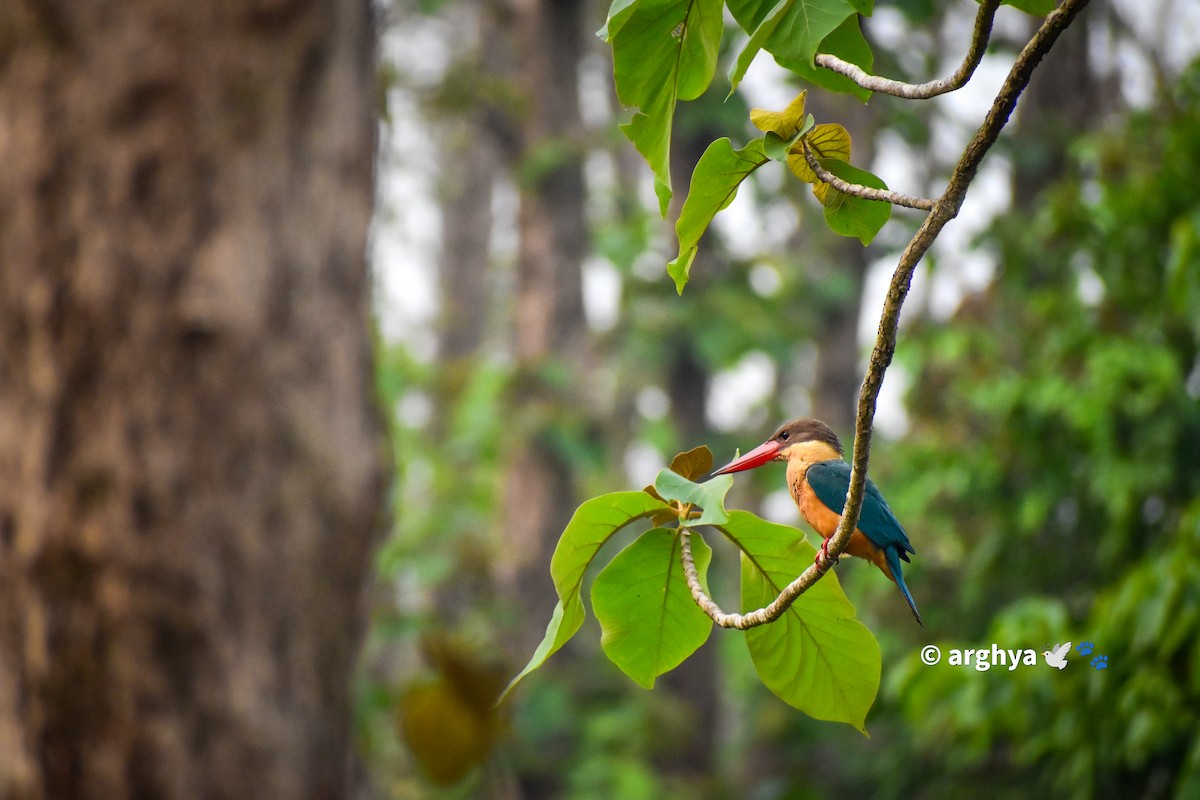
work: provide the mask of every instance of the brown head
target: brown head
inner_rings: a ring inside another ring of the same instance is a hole
[[[810,463],[815,463],[842,457],[843,451],[837,436],[829,426],[818,420],[807,418],[799,418],[783,425],[764,443],[715,471],[712,475],[720,475],[755,468],[774,460],[787,461],[797,458]]]

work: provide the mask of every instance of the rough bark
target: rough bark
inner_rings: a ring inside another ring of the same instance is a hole
[[[373,401],[364,246],[370,210],[374,145],[373,41],[367,0],[250,2],[140,0],[111,4],[15,1],[0,9],[0,379],[0,798],[339,798],[350,794],[349,680],[360,634],[363,587],[369,550],[380,525],[385,452]]]

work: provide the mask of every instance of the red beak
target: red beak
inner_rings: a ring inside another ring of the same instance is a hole
[[[763,465],[776,458],[781,448],[780,443],[772,439],[767,441],[712,473],[714,476],[752,469]]]

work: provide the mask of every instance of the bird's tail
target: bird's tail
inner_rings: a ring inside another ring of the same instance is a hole
[[[891,547],[885,549],[885,557],[895,582],[902,593],[919,625],[923,626],[923,622],[914,600],[903,578],[900,562],[900,555],[898,549]]]

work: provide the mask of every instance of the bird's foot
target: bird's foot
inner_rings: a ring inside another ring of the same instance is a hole
[[[828,551],[829,539],[824,539],[823,543],[814,560],[814,564],[821,564],[822,561],[831,562],[834,566],[839,562],[839,558],[831,557]]]

